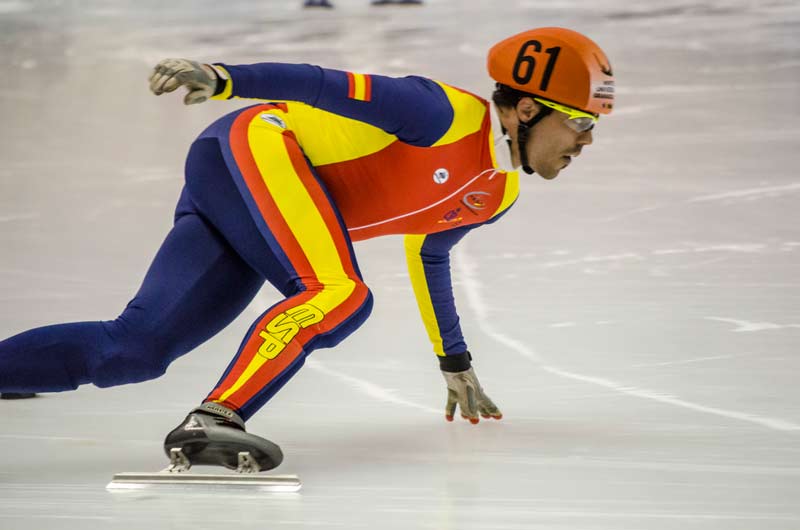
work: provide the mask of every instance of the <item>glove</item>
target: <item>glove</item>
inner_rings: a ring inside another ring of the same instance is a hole
[[[217,87],[218,76],[210,66],[186,59],[165,59],[157,64],[149,79],[151,91],[156,95],[174,91],[180,86],[184,86],[189,90],[184,99],[186,105],[201,103],[205,101],[214,94]]]
[[[491,418],[498,420],[502,419],[502,413],[482,389],[473,368],[459,372],[451,372],[441,371],[447,384],[448,392],[445,414],[447,421],[453,421],[456,405],[460,406],[462,417],[469,420],[473,425],[479,422],[478,413],[486,419]]]

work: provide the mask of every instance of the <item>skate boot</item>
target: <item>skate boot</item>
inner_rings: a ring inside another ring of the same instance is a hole
[[[220,465],[230,469],[240,468],[240,453],[249,453],[249,458],[256,462],[249,471],[265,471],[276,467],[282,462],[283,456],[279,446],[258,436],[245,432],[244,422],[240,416],[231,410],[216,403],[208,402],[192,410],[181,424],[167,435],[164,444],[165,453],[172,458],[171,453],[173,449],[179,448],[191,465]]]
[[[27,399],[37,397],[37,394],[33,393],[6,392],[0,394],[0,399],[6,400]]]

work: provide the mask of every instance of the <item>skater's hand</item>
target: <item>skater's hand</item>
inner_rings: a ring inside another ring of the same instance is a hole
[[[469,420],[473,424],[477,424],[479,420],[478,415],[486,419],[492,418],[498,420],[502,419],[502,413],[482,389],[473,368],[460,372],[442,372],[446,381],[448,392],[445,414],[447,421],[453,421],[457,404],[460,408],[462,417]]]
[[[156,95],[174,91],[181,86],[185,86],[188,92],[183,100],[186,105],[201,103],[214,95],[217,85],[218,77],[214,70],[208,65],[185,59],[164,59],[156,65],[149,79],[151,91]]]

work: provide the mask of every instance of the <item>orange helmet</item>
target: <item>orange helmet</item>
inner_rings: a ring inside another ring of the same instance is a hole
[[[487,60],[487,66],[490,76],[496,81],[509,87],[588,112],[598,114],[610,114],[613,108],[614,96],[614,79],[611,66],[605,54],[597,44],[580,33],[565,28],[549,27],[525,31],[499,42],[490,49]]]

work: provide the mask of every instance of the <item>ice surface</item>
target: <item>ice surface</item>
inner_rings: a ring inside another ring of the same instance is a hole
[[[799,231],[800,167],[800,7],[795,1],[714,0],[709,2],[596,0],[430,0],[422,8],[371,8],[366,0],[337,0],[333,11],[303,11],[299,0],[130,2],[3,0],[0,11],[0,337],[46,323],[114,318],[134,292],[171,222],[186,151],[194,136],[216,117],[245,103],[210,103],[187,109],[176,96],[153,97],[147,89],[148,68],[164,56],[233,63],[291,61],[393,75],[424,74],[488,96],[491,86],[482,66],[487,47],[516,30],[556,24],[585,32],[605,48],[617,74],[618,110],[597,125],[594,144],[555,181],[525,178],[521,199],[503,221],[472,233],[454,253],[457,301],[480,381],[506,414],[501,423],[443,422],[444,387],[415,308],[398,237],[357,244],[361,268],[377,300],[371,320],[336,349],[318,351],[297,377],[249,423],[249,429],[280,442],[288,458],[278,471],[300,475],[305,488],[298,494],[111,495],[103,488],[115,472],[157,470],[165,465],[160,440],[215,383],[251,321],[277,295],[266,289],[248,311],[218,337],[175,363],[159,381],[105,390],[90,387],[29,401],[0,402],[0,526],[3,530],[168,528],[525,529],[639,530],[684,529],[800,529],[800,391],[797,384],[800,325]]]

